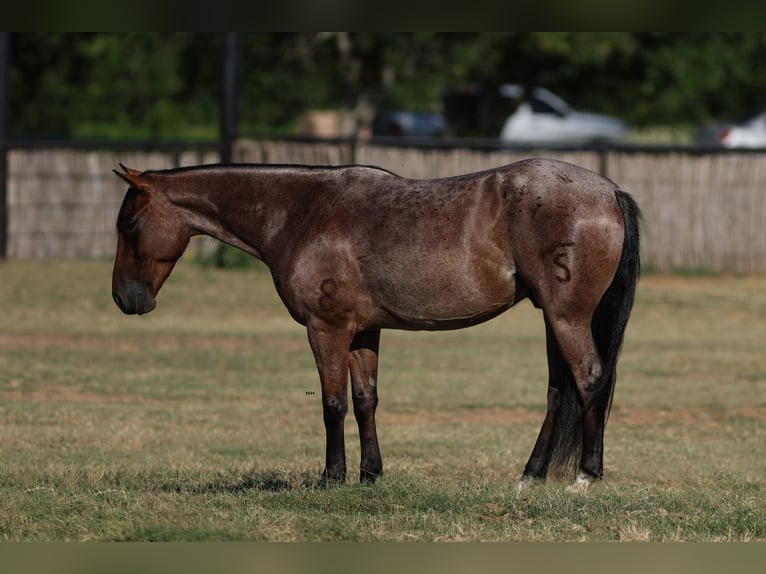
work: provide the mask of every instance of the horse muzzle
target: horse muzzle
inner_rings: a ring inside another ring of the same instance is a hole
[[[136,314],[140,315],[151,312],[156,306],[156,300],[147,289],[136,287],[120,290],[113,291],[113,299],[122,312],[129,315]]]

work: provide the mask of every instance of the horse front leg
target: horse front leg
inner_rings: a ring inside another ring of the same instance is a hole
[[[383,467],[378,443],[375,420],[375,412],[378,404],[377,385],[377,378],[380,330],[357,334],[351,343],[350,367],[354,412],[359,430],[361,450],[360,475],[360,482],[373,484],[383,473]]]
[[[349,348],[351,341],[351,336],[347,331],[317,327],[308,327],[309,340],[320,376],[324,424],[326,433],[326,451],[325,466],[319,483],[326,485],[331,482],[344,482],[346,477],[346,464],[344,434],[344,422],[348,409],[348,398]]]

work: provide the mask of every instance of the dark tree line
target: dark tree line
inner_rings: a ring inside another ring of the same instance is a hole
[[[496,135],[507,104],[498,97],[497,88],[504,82],[546,86],[580,108],[618,115],[633,125],[691,125],[717,119],[739,119],[766,106],[766,33],[419,33],[241,33],[239,123],[244,131],[291,132],[303,112],[312,109],[342,109],[364,124],[380,108],[442,111],[446,94],[463,92],[468,85],[479,95],[484,121],[463,135]],[[13,33],[11,39],[9,135],[13,137],[213,137],[217,134],[224,40],[221,33]]]

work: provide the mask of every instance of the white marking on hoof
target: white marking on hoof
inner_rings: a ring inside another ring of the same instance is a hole
[[[516,488],[517,493],[520,493],[532,486],[534,479],[529,477],[524,477],[518,481]]]
[[[582,493],[586,492],[588,488],[592,481],[592,478],[587,475],[583,473],[579,473],[577,477],[573,483],[566,488],[566,492],[577,493]]]

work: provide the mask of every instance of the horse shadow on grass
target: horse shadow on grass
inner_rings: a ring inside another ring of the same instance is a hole
[[[279,493],[290,491],[296,488],[311,489],[322,487],[321,483],[307,474],[301,474],[272,470],[252,470],[244,473],[232,474],[223,474],[210,480],[197,480],[189,477],[185,478],[177,477],[173,479],[162,481],[159,489],[168,492],[199,494],[240,494],[255,491]]]

